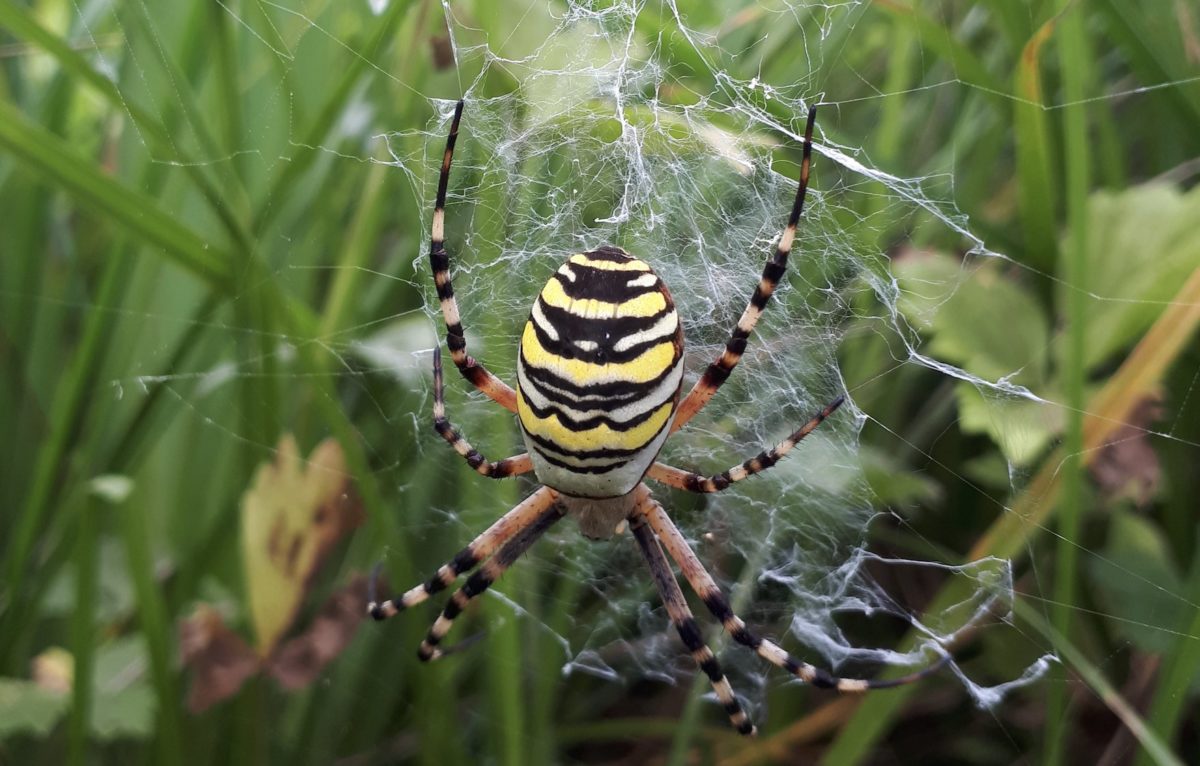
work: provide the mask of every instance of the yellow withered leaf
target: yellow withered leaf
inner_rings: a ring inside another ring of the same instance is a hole
[[[301,458],[294,437],[285,434],[280,441],[274,461],[260,466],[248,491],[243,495],[241,506],[243,565],[258,654],[267,657],[293,622],[306,593],[309,580],[334,543],[362,520],[361,506],[351,484],[340,445],[331,438],[319,444],[306,461]]]

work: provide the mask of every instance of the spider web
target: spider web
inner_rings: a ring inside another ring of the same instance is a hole
[[[925,666],[962,632],[1005,622],[1014,590],[1009,562],[990,558],[959,565],[883,555],[867,547],[868,530],[881,519],[867,475],[878,456],[865,454],[860,436],[870,424],[887,430],[886,419],[858,405],[858,395],[915,367],[935,372],[946,384],[970,383],[991,420],[1007,419],[1015,407],[1031,406],[1034,418],[1061,419],[1064,406],[1018,382],[1024,361],[985,376],[942,360],[908,318],[907,301],[934,313],[957,295],[954,277],[917,291],[900,283],[891,265],[902,243],[878,241],[900,221],[956,243],[960,277],[997,262],[1041,283],[1055,279],[994,251],[954,204],[956,163],[970,161],[948,149],[944,173],[913,179],[890,174],[838,126],[867,124],[892,96],[880,71],[860,71],[867,92],[843,100],[825,88],[867,7],[861,2],[748,4],[690,19],[669,1],[616,0],[610,3],[527,4],[507,19],[480,21],[444,2],[446,71],[438,92],[416,91],[400,77],[377,67],[375,80],[434,118],[379,129],[364,92],[319,147],[321,163],[382,163],[407,178],[412,209],[428,230],[441,152],[456,97],[466,103],[447,207],[447,244],[471,353],[508,382],[515,379],[516,340],[534,296],[567,254],[611,243],[647,259],[670,287],[684,323],[688,371],[684,389],[719,354],[783,225],[795,187],[804,116],[812,104],[819,108],[812,184],[789,270],[735,374],[701,415],[666,443],[665,463],[713,474],[776,442],[843,391],[849,403],[775,468],[720,495],[695,500],[656,488],[656,493],[748,622],[779,626],[792,653],[849,675],[881,665]],[[549,580],[571,580],[576,598],[597,605],[565,630],[543,626],[561,649],[563,670],[619,679],[643,676],[673,679],[692,675],[650,585],[628,536],[590,544],[565,522],[518,564]],[[340,370],[345,387],[373,402],[371,377],[423,394],[419,410],[373,412],[383,427],[360,426],[371,454],[390,455],[389,442],[413,442],[413,460],[457,460],[428,429],[430,350],[443,331],[423,248],[410,247],[401,257],[413,287],[425,294],[424,310],[383,317],[319,341]],[[269,34],[237,6],[220,5],[257,44],[269,49],[278,68],[254,80],[255,142],[231,157],[199,153],[202,165],[218,168],[250,158],[274,169],[307,143],[290,122],[289,79],[317,67],[362,57],[341,41],[349,35],[321,12],[263,2],[264,17],[285,20]],[[258,359],[240,349],[189,374],[149,379],[137,365],[113,382],[118,391],[164,389],[174,397],[177,413],[235,444],[247,441],[241,423],[210,402],[212,392],[247,374]],[[479,490],[474,508],[414,507],[427,501],[403,458],[377,470],[392,489],[412,539],[465,539],[512,504]],[[503,444],[482,399],[450,375],[449,415],[492,460],[521,450],[514,429]],[[885,587],[892,569],[923,570],[940,582],[959,581],[971,595],[943,612],[929,613]],[[838,352],[865,337],[888,348],[895,365],[875,379],[849,385]],[[915,629],[919,644],[908,654],[861,643],[846,625],[857,616]],[[738,692],[760,703],[769,685],[787,681],[748,653],[723,652]],[[138,45],[126,48],[134,75],[117,81],[134,102],[157,46],[171,20],[156,13]],[[276,230],[275,276],[300,281],[319,265],[291,255],[304,227],[296,222]],[[1009,690],[1037,680],[1053,658],[1049,652],[1001,686],[987,687],[958,672],[963,685],[984,708],[997,705]],[[739,58],[757,42],[737,33],[740,12],[789,30],[786,44],[755,47],[760,77]],[[802,59],[811,74],[798,82],[772,82],[769,56]],[[502,582],[490,595],[522,617],[526,595]],[[288,375],[305,375],[291,364],[294,338],[281,338],[273,354]],[[954,92],[973,87],[952,72],[921,87]],[[1027,464],[1014,459],[1006,467],[1014,494],[1029,480]],[[408,276],[372,271],[365,289]],[[419,563],[430,569],[456,549],[450,546]],[[372,0],[372,13],[388,13],[388,0]]]
[[[730,54],[664,4],[656,21],[668,28],[654,46],[635,42],[635,29],[657,4],[630,2],[595,7],[578,3],[520,25],[538,25],[540,43],[525,51],[482,34],[444,6],[465,106],[447,208],[447,241],[471,352],[506,380],[515,378],[515,343],[533,297],[566,255],[612,242],[649,261],[672,290],[684,324],[690,383],[721,351],[781,230],[795,192],[804,117],[810,104],[833,113],[815,80],[778,87],[730,76],[719,63]],[[672,509],[668,490],[657,491],[709,567],[732,561],[722,580],[749,615],[786,624],[806,654],[831,667],[923,666],[939,659],[959,629],[1006,617],[1012,586],[1008,562],[991,558],[960,566],[884,559],[865,548],[866,530],[877,513],[858,453],[858,434],[867,416],[850,404],[771,471],[683,511]],[[906,180],[873,169],[825,135],[818,120],[814,181],[785,284],[757,328],[752,349],[709,407],[664,447],[663,461],[707,473],[723,470],[780,439],[846,389],[836,355],[848,327],[882,323],[909,350],[906,362],[921,363],[919,337],[895,309],[899,292],[882,253],[869,249],[842,223],[848,210],[840,198],[869,181],[881,182],[885,208],[923,211],[966,238],[977,254],[987,252],[955,209],[925,192],[926,179]],[[578,565],[571,569],[606,605],[583,638],[560,636],[565,669],[618,679],[631,662],[650,677],[671,677],[664,667],[688,673],[662,609],[614,573],[641,569],[634,551],[582,543],[570,528],[557,537]],[[969,583],[972,596],[943,614],[921,614],[895,600],[868,572],[868,564],[933,568]],[[453,100],[432,100],[439,117],[425,129],[386,134],[391,159],[409,176],[426,224]],[[848,613],[890,617],[916,629],[922,640],[909,654],[854,644],[840,626]],[[687,88],[669,61],[671,45],[685,45],[718,85],[711,93],[690,92],[683,106],[664,99],[664,92]],[[822,19],[806,49],[816,65],[829,28],[844,22],[857,3],[783,11]],[[771,676],[756,657],[725,653],[741,690],[765,688]],[[497,68],[521,84],[512,93],[485,97],[483,84]],[[980,704],[995,704],[1002,694],[963,679]],[[437,299],[423,278],[430,321],[441,335]],[[628,614],[639,612],[639,634],[628,634]],[[1023,394],[1012,386],[979,380],[985,386]],[[416,255],[415,274],[425,275],[424,253]],[[1024,674],[1023,683],[1039,676],[1042,664]],[[471,422],[461,406],[452,417]]]

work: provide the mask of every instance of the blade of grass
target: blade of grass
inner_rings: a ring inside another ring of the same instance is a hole
[[[1050,610],[1054,630],[1070,645],[1078,576],[1078,541],[1084,513],[1083,426],[1087,331],[1086,321],[1087,295],[1081,290],[1065,290],[1066,343],[1065,368],[1062,373],[1067,410],[1067,418],[1062,448],[1065,458],[1061,466],[1062,501],[1058,509],[1059,524],[1054,576],[1054,604]],[[1067,285],[1086,284],[1089,250],[1087,200],[1090,181],[1089,143],[1086,106],[1083,102],[1089,79],[1089,53],[1085,35],[1083,7],[1072,0],[1058,0],[1058,50],[1065,102],[1076,105],[1063,110],[1063,142],[1066,170],[1065,196],[1068,232],[1062,272]],[[1065,674],[1061,683],[1049,683],[1043,761],[1051,766],[1062,762],[1071,726]]]
[[[161,212],[153,199],[131,189],[99,170],[90,159],[80,156],[75,148],[62,139],[31,122],[11,104],[0,101],[0,147],[9,150],[18,161],[32,172],[64,190],[102,219],[116,221],[139,241],[158,249],[183,268],[217,288],[229,288],[231,277],[228,257],[171,217]]]
[[[1190,618],[1180,627],[1181,633],[1174,647],[1166,653],[1158,672],[1158,686],[1147,717],[1149,726],[1158,737],[1169,743],[1176,735],[1182,713],[1189,701],[1189,691],[1200,672],[1200,611],[1195,608]],[[1189,600],[1193,603],[1200,602],[1200,562],[1193,562]],[[1135,766],[1148,766],[1152,763],[1159,762],[1156,753],[1147,745],[1143,744],[1143,750],[1138,756]]]
[[[152,199],[130,189],[98,170],[91,162],[79,156],[64,140],[33,124],[7,103],[0,102],[0,146],[9,147],[20,162],[65,190],[106,220],[114,220],[138,240],[161,250],[172,260],[216,287],[228,286],[227,260],[188,229],[158,210]],[[61,473],[61,465],[70,442],[80,423],[80,411],[108,337],[107,329],[113,318],[109,312],[95,312],[90,315],[79,352],[72,357],[72,369],[61,381],[50,413],[50,436],[39,451],[31,487],[17,527],[8,543],[6,580],[10,597],[20,602],[30,553]],[[100,306],[120,306],[119,292],[123,289],[123,279],[131,264],[121,246],[110,256],[98,298]],[[24,610],[10,605],[5,615],[6,637],[18,633],[8,620]]]
[[[1043,107],[1044,101],[1040,60],[1042,49],[1053,33],[1057,20],[1056,16],[1044,23],[1024,46],[1014,80],[1014,92],[1021,99],[1014,103],[1014,147],[1016,152],[1017,186],[1021,221],[1024,231],[1024,251],[1022,260],[1039,270],[1048,273],[1054,270],[1058,247],[1055,208],[1058,197],[1052,169],[1048,114]]]
[[[1118,370],[1088,404],[1083,425],[1083,455],[1086,462],[1098,454],[1098,449],[1112,433],[1129,419],[1135,408],[1154,389],[1200,325],[1200,269],[1196,269]],[[1044,525],[1056,509],[1061,489],[1059,469],[1064,453],[1059,449],[1048,456],[1030,483],[973,547],[965,558],[969,561],[991,556],[1015,559],[1024,553],[1031,538],[1045,529]],[[862,762],[899,713],[902,706],[918,690],[914,685],[866,696],[858,702],[855,712],[824,756],[823,762],[832,766],[845,766]],[[938,613],[970,596],[968,589],[956,580],[934,597],[929,612]],[[915,645],[915,636],[910,635],[903,644],[910,648]]]
[[[115,316],[111,311],[90,312],[84,326],[82,339],[55,391],[50,413],[50,434],[38,450],[32,484],[6,550],[7,565],[5,574],[9,603],[3,615],[0,647],[0,656],[5,663],[17,660],[8,651],[26,631],[33,629],[32,621],[27,619],[29,603],[23,586],[29,573],[29,559],[44,522],[44,517],[59,486],[68,452],[83,425],[83,413],[87,392],[91,390],[108,345]],[[127,284],[126,275],[130,260],[125,247],[119,244],[113,248],[96,294],[98,306],[118,306]]]
[[[1162,766],[1183,766],[1183,761],[1175,755],[1137,713],[1134,709],[1107,680],[1101,671],[1093,665],[1073,643],[1033,608],[1019,600],[1014,603],[1014,613],[1045,637],[1068,667],[1077,673],[1138,740],[1155,764]]]
[[[226,136],[226,143],[223,151],[210,131],[205,118],[205,110],[200,104],[184,70],[161,44],[152,47],[156,54],[155,58],[172,84],[174,97],[171,103],[179,105],[179,109],[163,115],[162,124],[169,127],[176,115],[181,115],[186,126],[197,139],[203,156],[212,157],[231,155],[235,160],[240,157],[236,136]],[[245,190],[236,174],[231,169],[234,163],[216,162],[212,166],[222,181],[222,196],[225,204],[232,210],[245,211],[248,206]],[[159,35],[144,3],[138,2],[125,5],[123,9],[133,20],[132,26],[147,40],[156,39]],[[234,100],[235,94],[223,91],[220,98],[216,99],[224,111],[230,109],[229,102]],[[224,52],[218,44],[218,61],[223,63]],[[245,245],[247,241],[239,236],[240,244]],[[186,57],[189,53],[185,51],[181,54]],[[222,77],[219,82],[225,84]]]
[[[150,538],[151,533],[142,506],[135,502],[126,501],[118,504],[119,533],[125,550],[129,575],[134,587],[139,627],[145,640],[150,662],[150,674],[157,698],[156,713],[156,764],[182,764],[186,761],[183,747],[180,697],[176,682],[174,636],[161,586],[156,576]]]
[[[230,154],[230,175],[237,179],[239,190],[246,177],[245,156],[236,150],[241,146],[243,131],[242,97],[236,47],[229,26],[235,23],[222,3],[207,4],[208,27],[214,40],[216,80],[220,94],[216,100],[217,116],[224,146]],[[243,195],[239,200],[239,208],[248,215],[251,202]]]
[[[73,606],[72,621],[73,691],[70,719],[68,726],[68,763],[74,766],[82,766],[87,760],[89,729],[93,703],[95,645],[96,641],[95,608],[97,589],[97,515],[102,509],[102,502],[92,495],[82,502],[82,513],[74,514],[77,520],[77,536],[74,556],[75,576],[75,597]]]
[[[188,175],[217,215],[234,242],[247,250],[250,240],[245,229],[226,205],[225,200],[205,175],[202,165],[193,161],[178,149],[171,136],[171,132],[154,118],[124,97],[115,82],[92,67],[67,41],[47,30],[35,21],[28,11],[9,0],[0,0],[0,25],[9,29],[17,38],[25,40],[47,51],[65,71],[76,77],[102,97],[118,112],[127,114],[136,125],[142,137],[150,140],[155,150],[178,163]],[[0,125],[7,121],[6,117],[0,120]]]
[[[352,298],[359,294],[364,270],[372,254],[384,212],[382,192],[389,168],[384,165],[373,165],[368,171],[361,195],[355,203],[356,212],[343,248],[335,266],[334,281],[327,295],[318,330],[318,337],[328,338],[343,328],[353,303]]]
[[[1166,83],[1194,78],[1196,74],[1195,63],[1184,54],[1179,43],[1180,36],[1170,43],[1155,27],[1159,25],[1168,24],[1169,12],[1148,14],[1140,8],[1118,0],[1101,0],[1093,5],[1108,21],[1110,35],[1128,59],[1145,83]],[[1193,87],[1164,88],[1162,94],[1175,108],[1189,115],[1192,122],[1200,118],[1200,89]]]
[[[913,26],[917,37],[924,49],[936,54],[950,65],[964,84],[976,87],[994,95],[1008,94],[1008,89],[989,70],[968,47],[956,40],[949,29],[914,6],[893,0],[875,0],[872,6],[882,10]]]
[[[318,155],[320,146],[341,115],[360,78],[368,67],[376,66],[375,60],[385,48],[410,5],[405,3],[390,3],[386,12],[378,20],[367,39],[357,44],[352,43],[348,46],[361,53],[351,58],[343,76],[302,138],[293,144],[294,152],[271,183],[251,224],[251,229],[257,236],[265,231],[274,216],[282,210],[287,199],[299,185],[298,180],[310,167]]]

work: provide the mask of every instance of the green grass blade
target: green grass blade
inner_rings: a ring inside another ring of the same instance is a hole
[[[1034,609],[1018,600],[1014,605],[1014,611],[1019,618],[1032,626],[1047,639],[1068,667],[1081,677],[1131,732],[1158,766],[1183,766],[1183,762],[1142,719],[1135,710],[1108,681],[1100,670],[1094,666],[1072,642],[1059,632]],[[1070,758],[1064,757],[1059,763],[1069,762]]]
[[[0,644],[6,649],[32,627],[23,617],[26,607],[24,584],[28,576],[29,560],[53,499],[61,489],[67,453],[76,436],[81,433],[86,419],[85,408],[87,392],[91,390],[110,338],[114,317],[113,313],[100,311],[90,313],[84,328],[82,340],[55,391],[49,417],[50,433],[38,450],[32,482],[21,513],[7,543],[5,576],[10,602],[3,615],[3,638]],[[112,249],[96,298],[102,306],[118,305],[127,283],[125,272],[131,262],[119,245]],[[5,650],[0,656],[6,662],[11,661]]]
[[[6,27],[16,36],[46,50],[66,72],[77,78],[106,100],[119,113],[127,113],[136,125],[141,135],[152,143],[155,150],[179,163],[203,195],[229,233],[231,240],[246,248],[249,239],[242,224],[234,217],[225,202],[224,196],[217,192],[198,163],[191,162],[191,158],[179,152],[168,129],[138,106],[126,100],[115,82],[95,69],[65,40],[47,30],[35,21],[28,11],[9,0],[0,0],[0,26]]]
[[[1058,203],[1049,136],[1050,122],[1044,104],[1040,56],[1044,46],[1053,33],[1057,19],[1052,19],[1044,24],[1024,46],[1015,78],[1014,91],[1020,100],[1014,103],[1014,146],[1016,150],[1018,191],[1025,246],[1022,260],[1040,271],[1051,273],[1055,268],[1058,245],[1056,207]]]
[[[347,102],[367,68],[373,65],[385,44],[396,32],[396,28],[411,5],[394,1],[373,26],[370,35],[358,44],[350,45],[362,54],[352,58],[345,72],[316,117],[295,146],[294,152],[270,184],[269,190],[262,198],[264,204],[258,209],[252,224],[252,231],[261,234],[284,206],[285,201],[299,185],[299,180],[319,155],[318,149],[343,112]]]
[[[1071,642],[1078,576],[1079,537],[1084,514],[1083,421],[1084,416],[1087,339],[1086,311],[1088,298],[1081,289],[1064,290],[1067,331],[1063,380],[1067,417],[1062,450],[1066,458],[1061,466],[1062,501],[1058,511],[1058,536],[1054,578],[1054,604],[1050,613],[1054,628],[1066,644]],[[1086,104],[1082,103],[1088,87],[1090,66],[1082,8],[1069,0],[1061,0],[1057,6],[1061,14],[1058,23],[1058,50],[1065,102],[1076,105],[1063,111],[1063,140],[1066,172],[1065,193],[1068,233],[1062,273],[1068,285],[1085,285],[1089,261],[1088,196],[1091,175]],[[1071,726],[1067,683],[1049,684],[1044,762],[1051,765],[1062,762]]]
[[[1183,625],[1175,647],[1166,654],[1158,671],[1158,685],[1147,718],[1150,727],[1157,736],[1168,742],[1174,738],[1179,727],[1181,715],[1189,703],[1190,691],[1196,678],[1200,676],[1200,608],[1194,608],[1191,618]],[[1186,597],[1192,605],[1200,601],[1200,563],[1193,563],[1190,592]],[[1136,766],[1150,766],[1154,763],[1161,763],[1155,751],[1143,742],[1143,749],[1136,762]]]
[[[94,622],[97,585],[97,525],[97,517],[104,503],[96,497],[88,497],[81,504],[81,512],[77,514],[76,546],[74,559],[75,573],[75,599],[72,618],[73,691],[70,721],[68,727],[68,763],[72,766],[83,766],[87,760],[89,725],[93,702],[93,682],[95,649],[98,637]]]
[[[129,188],[102,172],[87,158],[80,156],[72,146],[57,136],[34,124],[9,103],[0,102],[0,148],[8,149],[24,167],[65,191],[101,218],[117,223],[137,241],[165,255],[177,264],[214,287],[227,288],[231,281],[229,259],[214,247],[170,216],[158,210],[155,201]]]
[[[1008,91],[1003,82],[996,78],[989,69],[969,48],[954,37],[952,31],[922,11],[918,7],[893,0],[878,0],[872,5],[894,16],[902,23],[914,26],[916,36],[925,49],[943,59],[951,66],[961,80],[968,85],[975,86],[995,95],[1006,94]]]

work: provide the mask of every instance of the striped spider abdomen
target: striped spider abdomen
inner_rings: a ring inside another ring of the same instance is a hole
[[[683,337],[679,318],[667,287],[648,264],[618,248],[607,246],[572,256],[555,272],[537,297],[521,337],[518,357],[517,414],[538,481],[566,495],[584,498],[613,498],[629,495],[652,464],[670,430],[679,397],[683,368]]]

